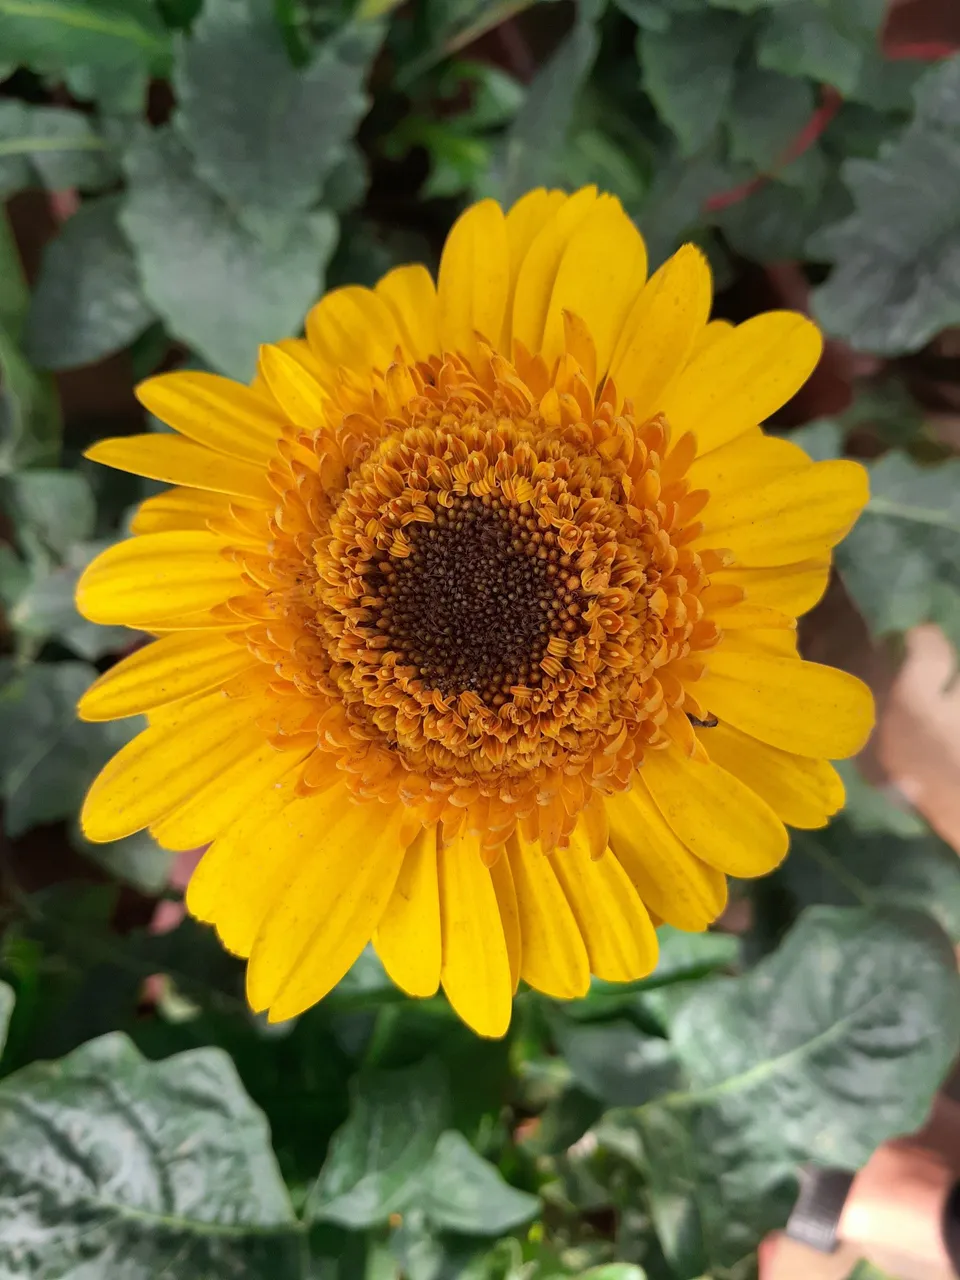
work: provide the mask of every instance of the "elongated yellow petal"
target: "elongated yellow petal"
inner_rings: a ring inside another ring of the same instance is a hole
[[[78,704],[79,718],[91,721],[103,721],[139,714],[170,702],[220,687],[225,681],[249,667],[261,665],[247,650],[215,633],[189,631],[165,637],[139,649],[120,661],[91,685]]]
[[[418,264],[397,267],[386,274],[375,287],[376,294],[390,308],[404,352],[412,361],[421,361],[440,353],[437,292],[432,277],[424,266]]]
[[[290,750],[277,750],[259,733],[259,742],[252,751],[221,770],[216,776],[197,788],[188,798],[151,826],[151,833],[162,848],[183,851],[197,848],[214,840],[237,820],[250,805],[251,798],[270,791],[301,762],[311,749],[309,744]]]
[[[86,451],[85,457],[120,470],[174,484],[268,502],[274,495],[267,480],[266,468],[238,458],[228,457],[182,437],[163,432],[100,440]]]
[[[787,852],[788,840],[785,828],[769,805],[747,785],[715,763],[689,758],[675,745],[665,750],[649,752],[645,757],[639,776],[663,816],[684,845],[705,862],[730,875],[749,877],[767,873],[780,863]]]
[[[499,206],[493,200],[484,200],[468,209],[457,219],[446,240],[441,259],[438,286],[439,334],[443,349],[473,357],[477,350],[476,333],[480,334],[492,345],[497,344],[501,331],[509,284],[509,256],[504,216]]]
[[[521,977],[532,986],[548,995],[558,998],[572,998],[584,995],[589,987],[590,970],[587,952],[577,922],[551,864],[551,858],[541,852],[538,846],[528,844],[515,835],[508,842],[506,847],[515,886],[522,941]]]
[[[758,740],[728,724],[722,723],[700,735],[711,759],[743,782],[764,799],[783,822],[800,829],[814,829],[826,825],[830,817],[842,808],[844,801],[844,786],[839,774],[828,761],[789,753]]]
[[[281,346],[268,344],[260,349],[259,369],[277,403],[292,423],[304,430],[314,431],[319,429],[324,424],[328,401],[320,384],[308,369]]]
[[[688,850],[662,816],[645,788],[635,784],[629,791],[608,798],[607,807],[610,820],[612,850],[638,892],[645,906],[661,920],[688,931],[702,931],[720,915],[727,902],[726,880],[722,873],[703,862]]]
[[[687,472],[687,477],[692,489],[708,489],[714,504],[731,495],[738,495],[779,477],[805,470],[813,465],[808,455],[798,446],[786,440],[760,434],[745,433],[727,444],[695,460]]]
[[[230,496],[196,489],[179,487],[170,489],[144,500],[139,506],[130,524],[131,532],[141,534],[173,530],[208,529],[208,519],[222,519],[228,516],[234,499]]]
[[[703,531],[690,545],[720,547],[732,551],[740,564],[752,567],[769,567],[823,556],[847,534],[869,498],[867,474],[861,464],[846,460],[829,460],[779,477],[740,492],[730,490],[715,502],[710,502],[701,517]]]
[[[254,1010],[268,1009],[272,1022],[291,1018],[322,998],[344,975],[370,939],[393,890],[404,854],[398,838],[401,810],[374,803],[361,805],[351,803],[344,789],[336,788],[289,805],[264,833],[264,861],[278,855],[292,873],[263,922],[253,944],[247,975],[247,996]],[[289,860],[291,849],[299,855]]]
[[[442,957],[438,871],[437,830],[434,826],[423,829],[407,849],[395,887],[374,934],[374,946],[390,978],[403,990],[413,996],[431,996],[438,990]]]
[[[271,823],[294,798],[292,778],[287,778],[275,787],[253,799],[245,812],[218,837],[204,854],[188,884],[185,897],[186,908],[197,919],[215,924],[221,941],[232,953],[247,958],[262,922],[291,873],[291,867],[300,850],[288,844],[281,849],[268,845],[266,838]]]
[[[593,340],[596,351],[598,375],[602,378],[609,366],[612,354],[627,315],[646,279],[647,253],[642,237],[617,201],[599,201],[570,238],[557,269],[545,322],[542,353],[549,367],[565,349],[563,311],[570,311],[584,321]]]
[[[577,229],[596,206],[599,197],[594,186],[582,189],[559,204],[554,214],[543,224],[528,246],[520,262],[513,299],[512,334],[514,340],[519,340],[533,354],[541,349],[550,302],[557,273],[565,251]]]
[[[82,831],[94,842],[105,842],[127,836],[157,821],[237,761],[252,756],[263,743],[263,736],[253,723],[260,709],[245,700],[231,700],[219,692],[194,699],[176,719],[153,725],[136,736],[109,761],[90,787],[81,814]]]
[[[507,212],[505,221],[509,251],[510,277],[500,349],[508,358],[512,348],[513,303],[520,268],[530,246],[542,228],[569,198],[563,191],[538,188],[525,193]]]
[[[588,953],[591,973],[606,981],[631,981],[650,973],[656,966],[658,955],[657,937],[649,916],[634,885],[615,856],[611,852],[598,859],[593,858],[585,834],[578,829],[571,838],[569,849],[555,849],[550,861],[575,917]]]
[[[633,400],[635,420],[641,422],[658,411],[663,391],[687,362],[699,335],[707,322],[712,299],[712,281],[709,266],[702,252],[695,245],[685,245],[657,270],[637,298],[624,324],[610,367],[610,374],[621,396]]]
[[[683,369],[663,395],[659,407],[667,417],[677,435],[692,430],[697,436],[700,454],[716,449],[770,416],[796,393],[816,366],[822,350],[822,339],[814,323],[798,313],[773,311],[762,314],[736,327],[730,334],[708,345]]]
[[[503,850],[490,869],[491,879],[497,899],[508,955],[511,979],[511,990],[515,994],[519,986],[522,956],[522,941],[516,891],[509,860]]]
[[[216,374],[196,370],[161,374],[141,382],[136,389],[136,396],[148,411],[186,437],[217,452],[265,466],[274,454],[284,426],[284,420],[265,396],[248,387]]]
[[[383,299],[372,290],[359,286],[347,286],[330,292],[313,307],[306,318],[305,327],[308,344],[318,359],[334,368],[342,366],[361,374],[368,374],[375,368],[383,370],[392,362],[399,339],[399,332],[391,310]]]
[[[696,697],[720,719],[773,746],[800,755],[839,760],[854,755],[864,746],[874,723],[874,702],[867,685],[848,673],[818,664],[739,647],[739,634],[727,634],[720,648],[710,655],[708,670],[696,685]]]
[[[747,603],[776,609],[792,617],[799,617],[813,607],[823,596],[830,577],[830,562],[828,558],[817,558],[770,568],[750,568],[739,566],[712,572],[710,578],[712,584],[741,586],[745,591]]]
[[[480,858],[479,843],[475,837],[460,836],[439,848],[439,876],[442,947],[441,983],[451,1004],[460,1017],[482,1037],[497,1038],[505,1034],[510,1020],[513,990],[508,952],[499,907],[490,872]]]
[[[134,537],[108,548],[89,565],[80,578],[77,589],[77,606],[85,618],[106,625],[125,625],[150,630],[153,624],[174,620],[212,607],[243,588],[239,567],[222,555],[223,541],[210,533],[198,531],[170,531]]]

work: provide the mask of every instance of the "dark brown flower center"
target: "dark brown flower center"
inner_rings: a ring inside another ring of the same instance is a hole
[[[551,531],[542,529],[530,510],[474,495],[455,499],[451,509],[437,508],[434,523],[411,523],[404,529],[412,551],[402,559],[382,553],[368,581],[382,601],[376,627],[388,635],[398,664],[416,668],[423,685],[446,696],[474,691],[489,707],[503,705],[516,685],[533,689],[541,682],[541,664],[552,634],[571,638],[582,630],[579,582],[570,569],[570,557],[562,554]]]

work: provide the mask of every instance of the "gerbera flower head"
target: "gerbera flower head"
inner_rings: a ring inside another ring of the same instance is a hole
[[[504,213],[490,200],[467,209],[448,236],[436,285],[422,266],[395,268],[373,290],[349,286],[326,295],[307,317],[305,338],[265,346],[251,386],[197,371],[160,375],[139,387],[141,402],[178,432],[101,441],[90,458],[177,486],[141,504],[130,537],[94,560],[77,589],[80,611],[95,622],[128,624],[156,637],[97,680],[80,705],[89,720],[147,713],[149,726],[115,756],[92,786],[82,816],[87,836],[105,842],[147,827],[166,848],[209,846],[188,888],[187,907],[248,962],[250,1004],[282,1020],[314,1004],[339,980],[371,938],[390,976],[413,996],[444,989],[456,1011],[482,1035],[503,1034],[519,979],[556,998],[584,995],[592,973],[609,981],[637,979],[657,964],[656,922],[700,931],[724,910],[727,877],[765,874],[786,854],[785,825],[820,827],[844,800],[831,760],[857,752],[873,723],[870,693],[851,675],[800,660],[794,622],[825,590],[831,552],[867,500],[866,473],[853,461],[812,462],[798,446],[763,434],[758,425],[795,393],[819,359],[821,337],[805,316],[777,311],[736,326],[709,319],[712,285],[703,255],[686,245],[648,280],[643,240],[616,200],[588,188],[571,195],[537,189]]]

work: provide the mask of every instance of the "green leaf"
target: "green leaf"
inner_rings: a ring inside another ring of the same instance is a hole
[[[954,850],[928,830],[907,836],[879,830],[866,834],[847,819],[839,819],[822,831],[792,833],[792,853],[777,875],[799,908],[811,904],[879,906],[903,906],[931,914],[954,943],[960,943],[960,863]]]
[[[713,136],[727,107],[733,89],[735,64],[748,30],[744,20],[733,14],[717,12],[690,15],[674,23],[664,32],[641,30],[638,37],[638,49],[644,85],[659,113],[678,137],[681,155],[689,156],[699,151]]]
[[[343,157],[369,102],[362,86],[382,38],[382,26],[367,22],[344,26],[316,52],[308,68],[297,70],[290,63],[270,5],[262,0],[208,0],[189,37],[179,48],[174,79],[180,103],[176,126],[195,157],[197,174],[222,196],[252,231],[278,233],[318,202],[326,178]]]
[[[581,1273],[580,1280],[646,1280],[647,1274],[644,1269],[633,1264],[623,1263],[611,1263],[591,1268]]]
[[[886,0],[792,0],[772,7],[758,41],[756,55],[759,66],[795,77],[802,76],[834,86],[846,97],[854,95],[878,26],[883,16]]]
[[[554,180],[572,118],[575,96],[593,68],[599,46],[599,33],[586,5],[580,5],[574,26],[550,58],[540,69],[529,87],[523,104],[516,115],[491,166],[488,194],[494,195],[505,205],[511,204],[527,191]]]
[[[108,542],[83,542],[70,547],[63,564],[53,565],[36,564],[26,570],[27,577],[10,611],[10,621],[18,635],[32,641],[36,650],[47,639],[55,639],[87,661],[95,661],[108,654],[120,652],[129,646],[136,634],[122,626],[102,626],[83,618],[76,609],[75,592],[80,575],[89,562],[107,546]]]
[[[843,780],[846,794],[843,817],[858,834],[871,835],[882,833],[909,839],[926,833],[929,827],[917,813],[906,807],[906,801],[897,802],[883,788],[869,784],[854,763],[848,760],[834,763]]]
[[[560,1015],[552,1021],[558,1047],[576,1081],[588,1092],[610,1106],[638,1106],[679,1085],[680,1069],[669,1041],[643,1034],[632,1023],[622,1020],[599,1024],[580,1024],[566,1020]]]
[[[809,121],[815,107],[814,91],[806,81],[754,67],[747,67],[737,78],[729,108],[727,123],[730,136],[730,155],[733,160],[751,162],[759,171],[769,171],[781,162],[785,151]]]
[[[116,217],[123,205],[121,196],[109,196],[84,204],[47,247],[27,317],[24,339],[25,352],[35,365],[49,369],[63,369],[93,363],[131,344],[153,322],[154,313],[144,298],[132,250],[120,230]]]
[[[897,141],[887,146],[876,161],[850,159],[843,167],[842,174],[854,200],[855,211],[843,221],[822,231],[808,247],[813,256],[836,263],[828,281],[813,293],[814,312],[827,331],[861,350],[889,356],[918,349],[943,328],[960,321],[960,59],[958,55],[927,74],[918,88],[915,118]],[[918,205],[917,191],[926,193]]]
[[[94,843],[87,840],[78,828],[71,832],[71,843],[76,849],[117,879],[149,895],[159,895],[168,885],[175,854],[161,848],[147,831],[141,831],[124,838],[107,843]]]
[[[18,535],[33,545],[39,543],[60,559],[65,555],[74,543],[92,537],[96,519],[96,508],[93,493],[84,476],[76,472],[38,469],[17,474],[10,478]]]
[[[16,244],[6,215],[0,215],[0,475],[5,475],[24,466],[55,463],[57,455],[60,435],[60,414],[56,389],[51,378],[36,373],[23,356],[20,345],[29,296]]]
[[[80,112],[58,107],[29,105],[13,100],[5,100],[0,103],[0,198],[7,198],[19,191],[33,187],[54,191],[75,187],[85,190],[94,190],[109,184],[116,175],[115,162],[106,141],[94,127],[89,117]]]
[[[0,46],[6,59],[23,64],[52,78],[64,77],[72,94],[79,99],[95,98],[103,111],[137,115],[143,108],[149,74],[165,76],[169,69],[170,41],[151,0],[0,0]]]
[[[267,244],[253,236],[237,222],[224,202],[197,177],[185,148],[168,129],[143,136],[124,157],[130,188],[120,224],[135,249],[146,297],[174,335],[189,343],[214,366],[235,377],[250,378],[255,370],[259,345],[297,332],[309,307],[323,292],[324,268],[336,242],[335,220],[326,212],[304,214],[291,228],[286,240]]]
[[[59,1062],[32,1064],[0,1082],[0,1188],[6,1207],[0,1267],[7,1274],[23,1273],[26,1258],[50,1275],[123,1275],[131,1280],[151,1280],[165,1273],[187,1280],[204,1280],[211,1276],[270,1274],[280,1280],[300,1280],[302,1234],[275,1162],[264,1117],[245,1095],[229,1057],[217,1049],[198,1049],[157,1063],[145,1061],[123,1035],[112,1034],[85,1045]]]
[[[5,805],[4,822],[7,833],[15,837],[35,824],[73,817],[79,809],[88,785],[107,759],[127,741],[137,725],[126,722],[88,724],[76,720],[76,702],[98,673],[84,662],[67,662],[34,664],[7,681],[0,689],[0,784]]]
[[[442,1133],[425,1176],[421,1203],[427,1216],[436,1229],[474,1235],[500,1235],[529,1220],[540,1210],[538,1198],[514,1188],[504,1181],[496,1168],[481,1157],[460,1133],[452,1130]]]
[[[767,1230],[783,1225],[794,1199],[797,1167],[808,1161],[858,1168],[881,1142],[920,1125],[960,1043],[959,979],[952,946],[930,917],[898,910],[820,908],[806,911],[780,948],[744,976],[705,984],[692,993],[672,1018],[671,1039],[689,1081],[687,1088],[636,1109],[610,1111],[596,1130],[600,1142],[637,1166],[646,1177],[654,1219],[667,1256],[681,1274],[695,1275],[711,1266],[730,1266],[752,1251]]]
[[[349,1118],[333,1139],[329,1155],[307,1199],[306,1213],[309,1220],[332,1222],[355,1229],[367,1228],[385,1222],[391,1213],[402,1209],[419,1190],[420,1181],[433,1154],[443,1126],[446,1108],[445,1075],[434,1064],[421,1064],[404,1070],[374,1074],[356,1081]]]
[[[938,619],[946,600],[960,596],[960,460],[952,459],[935,466],[920,466],[900,452],[891,452],[869,466],[871,498],[860,520],[837,550],[837,563],[846,586],[875,636],[906,630],[917,624]],[[955,630],[952,639],[960,640]]]
[[[866,1260],[862,1260],[855,1265],[845,1280],[893,1280],[895,1278]]]
[[[6,1044],[8,1030],[15,1003],[15,994],[12,988],[5,982],[0,982],[0,1057]]]

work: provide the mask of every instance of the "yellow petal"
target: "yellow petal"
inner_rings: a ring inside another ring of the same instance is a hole
[[[244,459],[263,466],[273,457],[285,423],[265,396],[246,386],[215,374],[195,370],[162,374],[141,382],[135,389],[137,397],[148,411],[183,435],[222,454]]]
[[[390,979],[411,996],[425,997],[433,995],[439,987],[441,960],[441,937],[438,874],[437,828],[432,826],[422,829],[407,849],[394,890],[374,934],[374,945]]]
[[[162,848],[183,851],[195,849],[214,840],[241,816],[250,805],[253,798],[271,790],[305,758],[311,748],[307,746],[281,751],[272,746],[260,733],[260,743],[253,750],[224,768],[204,785],[200,786],[184,801],[151,826],[151,833]]]
[[[513,303],[520,267],[531,244],[541,229],[569,197],[562,191],[537,188],[526,193],[507,212],[505,221],[509,251],[510,277],[500,349],[505,354],[509,355],[512,350],[512,336]]]
[[[235,762],[256,752],[264,738],[252,722],[261,709],[244,700],[231,700],[218,691],[191,701],[177,718],[153,725],[139,734],[108,762],[91,786],[84,802],[80,820],[85,834],[93,842],[105,842],[127,836],[158,820]]]
[[[710,581],[718,586],[730,585],[744,588],[747,603],[770,609],[776,609],[792,618],[798,618],[812,608],[823,595],[830,580],[830,560],[802,560],[795,564],[778,565],[771,569],[748,569],[741,566],[716,570],[710,574]]]
[[[316,431],[324,424],[328,402],[319,383],[309,370],[288,351],[278,345],[266,344],[260,348],[259,370],[276,401],[290,421],[303,430]]]
[[[599,201],[570,238],[557,269],[545,322],[542,353],[549,367],[565,350],[563,310],[571,311],[586,324],[596,348],[598,376],[605,374],[625,320],[646,280],[647,255],[642,237],[617,200]]]
[[[766,874],[781,862],[788,849],[788,836],[782,823],[767,803],[741,780],[711,761],[688,758],[676,745],[664,750],[646,753],[639,775],[661,813],[683,844],[702,860],[729,875],[748,877]]]
[[[608,797],[607,807],[610,820],[612,849],[649,911],[664,921],[686,931],[701,931],[721,914],[727,902],[726,879],[720,872],[704,863],[687,849],[661,815],[646,789],[636,783],[629,791]]]
[[[610,368],[610,374],[621,397],[632,399],[636,421],[641,422],[658,411],[664,390],[689,359],[693,346],[707,321],[712,299],[712,283],[709,265],[701,251],[695,245],[685,245],[655,272],[637,299],[625,322]]]
[[[732,322],[720,318],[709,322],[701,331],[693,349],[692,355],[693,359],[698,356],[709,347],[719,340],[728,336],[735,327]]]
[[[805,317],[793,312],[775,311],[757,316],[736,327],[729,335],[707,346],[690,361],[663,395],[660,406],[677,436],[691,430],[696,434],[701,455],[724,444],[752,426],[764,421],[798,391],[816,366],[822,349],[822,339],[815,325]]]
[[[520,264],[513,298],[512,339],[521,341],[531,353],[538,353],[541,347],[549,306],[558,269],[566,249],[577,229],[598,203],[596,187],[586,187],[564,200],[541,227],[528,246]]]
[[[276,498],[268,482],[265,467],[218,453],[177,435],[165,433],[152,433],[101,440],[86,451],[84,457],[114,468],[159,481],[264,501]]]
[[[590,971],[588,955],[577,922],[551,864],[551,857],[542,853],[539,847],[514,836],[508,842],[506,847],[515,886],[522,942],[521,959],[521,977],[536,989],[556,998],[566,999],[584,995],[589,987]]]
[[[210,533],[198,531],[170,531],[133,537],[108,548],[87,567],[79,581],[76,594],[78,610],[89,620],[106,625],[125,625],[150,630],[152,625],[211,608],[244,587],[238,566],[221,554],[224,542]]]
[[[493,200],[484,200],[470,207],[457,219],[448,236],[441,257],[438,285],[439,335],[443,350],[459,352],[471,359],[477,352],[476,333],[480,334],[492,345],[496,345],[501,332],[509,281],[509,257],[504,216],[499,206]]]
[[[326,294],[309,312],[305,322],[305,331],[310,348],[317,358],[335,368],[343,366],[360,374],[368,374],[374,367],[383,370],[393,361],[399,335],[392,311],[383,299],[372,290],[359,286],[346,286]]]
[[[246,649],[214,633],[183,632],[168,636],[138,649],[117,663],[89,687],[77,705],[80,719],[91,721],[111,720],[142,713],[155,707],[219,687],[227,680],[247,668],[262,665]]]
[[[549,859],[572,910],[587,949],[591,973],[610,982],[629,981],[645,976],[656,967],[658,952],[657,937],[649,916],[633,884],[614,855],[610,852],[598,860],[592,858],[588,839],[578,826],[571,839],[569,849],[556,849]]]
[[[265,836],[272,822],[294,798],[292,778],[255,798],[244,813],[218,837],[204,854],[188,884],[185,897],[186,908],[198,920],[214,923],[221,941],[234,954],[247,957],[262,922],[289,876],[291,866],[299,855],[298,849],[286,845],[282,850],[268,846]]]
[[[136,534],[191,529],[206,530],[208,519],[221,519],[228,517],[233,499],[228,495],[188,488],[172,488],[145,500],[140,504],[130,524],[131,531]]]
[[[388,306],[393,316],[404,352],[410,360],[421,361],[440,353],[437,294],[433,279],[424,266],[416,264],[397,267],[386,274],[375,287],[375,292]]]
[[[290,867],[290,874],[254,940],[247,972],[247,996],[255,1012],[268,1008],[270,1021],[287,1020],[321,999],[345,974],[370,939],[393,890],[404,854],[398,838],[402,807],[350,803],[345,788],[335,789],[289,804],[264,833],[264,861],[277,856]],[[290,849],[299,855],[287,862]]]
[[[708,489],[714,502],[760,486],[775,478],[805,470],[813,465],[808,455],[798,446],[788,441],[760,434],[747,433],[711,452],[696,459],[686,474],[692,489]]]
[[[516,892],[509,860],[503,849],[490,870],[491,878],[496,895],[503,927],[510,968],[512,993],[516,993],[519,985],[522,954],[522,941]]]
[[[508,953],[498,901],[489,870],[481,860],[478,839],[470,836],[460,836],[439,847],[439,875],[442,948],[441,982],[454,1011],[480,1036],[499,1039],[508,1030],[512,1008],[512,986]]]
[[[825,826],[830,817],[842,808],[845,796],[842,779],[828,761],[792,754],[759,741],[729,724],[722,723],[702,733],[700,737],[712,760],[746,784],[766,801],[782,821],[802,830]]]
[[[701,517],[703,531],[690,544],[695,547],[720,547],[730,550],[741,564],[752,567],[768,567],[822,557],[846,535],[869,498],[867,473],[859,463],[847,460],[829,460],[782,476],[741,492],[730,491],[708,504]]]
[[[770,655],[738,645],[739,633],[726,635],[719,649],[709,655],[707,671],[696,684],[696,698],[720,719],[765,742],[795,754],[842,760],[855,754],[864,746],[874,723],[873,697],[865,684],[846,672],[795,658]]]

